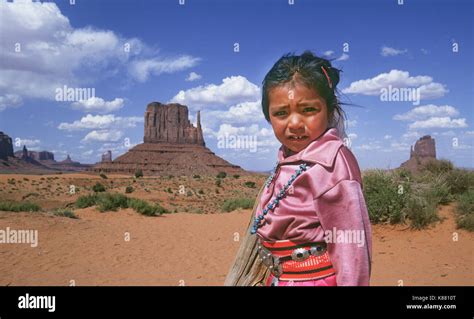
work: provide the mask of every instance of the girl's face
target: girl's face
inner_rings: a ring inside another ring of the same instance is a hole
[[[269,109],[270,121],[275,135],[278,140],[289,149],[294,152],[299,152],[304,149],[307,145],[320,136],[328,128],[328,112],[326,102],[316,91],[298,83],[295,85],[286,84],[274,88],[269,91]]]

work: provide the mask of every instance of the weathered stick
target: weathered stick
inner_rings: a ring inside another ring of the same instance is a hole
[[[260,190],[253,207],[252,213],[245,235],[232,265],[231,266],[224,283],[225,286],[259,286],[264,284],[269,274],[268,269],[263,264],[260,259],[256,248],[257,244],[257,236],[250,233],[259,199],[262,192],[265,186],[263,186]]]

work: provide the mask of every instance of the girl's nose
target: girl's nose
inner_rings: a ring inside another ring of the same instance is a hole
[[[300,118],[298,114],[293,114],[295,115],[291,115],[289,119],[288,126],[289,129],[296,130],[300,129],[304,127],[303,123]]]

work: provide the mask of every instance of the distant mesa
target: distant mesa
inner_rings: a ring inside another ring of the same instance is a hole
[[[0,172],[14,172],[23,173],[27,172],[36,173],[45,173],[53,171],[84,171],[92,165],[79,163],[72,160],[69,155],[65,160],[58,162],[56,161],[52,152],[46,151],[31,151],[24,145],[22,150],[14,152],[13,149],[12,138],[3,132],[0,132]]]
[[[436,147],[435,140],[429,135],[425,135],[416,141],[415,145],[411,147],[409,160],[406,161],[401,164],[400,168],[404,168],[408,170],[413,173],[419,172],[425,165],[431,161],[436,161]]]
[[[232,164],[217,156],[205,146],[201,124],[199,110],[197,114],[197,122],[196,127],[189,121],[188,107],[177,103],[165,104],[153,102],[147,105],[144,117],[144,143],[137,145],[124,154],[114,160],[106,161],[102,157],[102,162],[95,165],[91,170],[96,172],[119,173],[134,174],[139,168],[146,175],[172,175],[176,176],[200,174],[207,175],[216,174],[221,171],[231,174],[243,174],[248,173],[238,166]]]
[[[14,153],[15,157],[27,160],[28,159],[32,159],[38,161],[50,161],[54,162],[54,155],[52,152],[44,151],[28,151],[25,145],[22,151],[17,151]]]

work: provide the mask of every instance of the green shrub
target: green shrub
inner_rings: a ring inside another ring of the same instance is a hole
[[[116,193],[111,194],[109,193],[105,193],[98,196],[96,203],[97,207],[101,212],[110,211],[115,211],[119,208],[128,208],[128,201],[127,203],[128,198],[125,195]]]
[[[107,179],[107,176],[105,174],[101,173],[100,174],[99,176],[104,179]]]
[[[76,208],[83,208],[92,206],[96,205],[98,210],[102,212],[109,211],[115,211],[120,208],[131,208],[141,214],[148,216],[154,216],[159,215],[164,213],[168,213],[168,211],[158,204],[151,205],[148,203],[146,201],[134,198],[130,198],[122,194],[116,193],[103,193],[99,194],[96,194],[84,196],[79,197],[76,202]]]
[[[466,192],[459,196],[458,203],[456,210],[457,215],[456,219],[457,227],[466,229],[470,231],[474,231],[474,188],[471,188]]]
[[[452,195],[459,195],[469,190],[469,188],[474,187],[474,171],[469,171],[461,169],[456,168],[446,174],[446,181]]]
[[[416,229],[420,229],[424,228],[430,224],[439,220],[437,213],[437,208],[435,202],[430,200],[428,196],[415,196],[417,195],[411,197],[408,201],[406,209],[407,216],[410,220],[410,226]]]
[[[393,175],[379,170],[375,170],[364,173],[363,182],[364,187],[363,189],[370,220],[374,223],[384,223],[382,222],[398,223],[403,222],[405,218],[403,211],[406,202],[410,195],[411,189],[409,182],[405,181],[398,176],[394,174]]]
[[[245,186],[249,188],[255,188],[256,186],[255,182],[249,181],[248,181],[244,183]]]
[[[454,167],[453,163],[451,161],[442,159],[444,160],[431,160],[425,165],[424,166],[424,170],[428,171],[434,174],[438,174],[452,171]]]
[[[127,193],[131,193],[135,190],[134,189],[133,187],[129,185],[129,186],[126,187],[125,192],[125,193],[129,194]]]
[[[441,174],[434,177],[433,181],[430,184],[430,192],[426,194],[427,199],[433,200],[437,204],[446,204],[451,202],[452,198],[450,188],[446,178],[447,174]]]
[[[226,212],[230,212],[239,208],[245,209],[252,208],[254,204],[254,199],[244,198],[238,198],[236,199],[229,199],[225,201],[222,207],[222,210]]]
[[[193,192],[190,190],[187,191],[187,196],[189,197],[193,195]]]
[[[165,213],[169,213],[169,211],[165,209],[161,206],[158,204],[151,205],[149,204],[145,201],[139,199],[131,198],[128,201],[128,203],[129,207],[133,209],[139,213],[143,215],[150,216],[155,216],[160,215]]]
[[[135,172],[135,175],[133,175],[137,178],[143,177],[143,171],[141,169],[137,169]]]
[[[196,179],[200,179],[201,178],[200,175],[193,175],[193,178]]]
[[[219,178],[226,178],[227,174],[224,172],[219,172],[216,177]]]
[[[97,194],[93,194],[91,195],[84,195],[79,197],[76,201],[75,206],[78,208],[85,208],[90,207],[96,205],[97,199],[98,199],[98,195]]]
[[[204,195],[204,191],[201,189],[199,189],[198,194],[202,195],[203,193]]]
[[[23,212],[36,212],[40,210],[41,210],[40,206],[36,204],[29,202],[22,202],[4,201],[0,201],[0,211],[4,211]]]
[[[221,179],[217,179],[215,183],[217,187],[221,187],[222,181]]]
[[[237,179],[241,176],[237,174],[233,175],[234,180],[235,179]]]
[[[75,215],[73,211],[65,209],[58,209],[54,211],[53,214],[57,216],[70,218],[75,219],[79,219],[79,217]]]
[[[167,192],[171,194],[173,193],[170,187],[169,189],[168,187]]]
[[[92,187],[92,190],[97,193],[100,192],[105,192],[105,186],[98,182]]]

